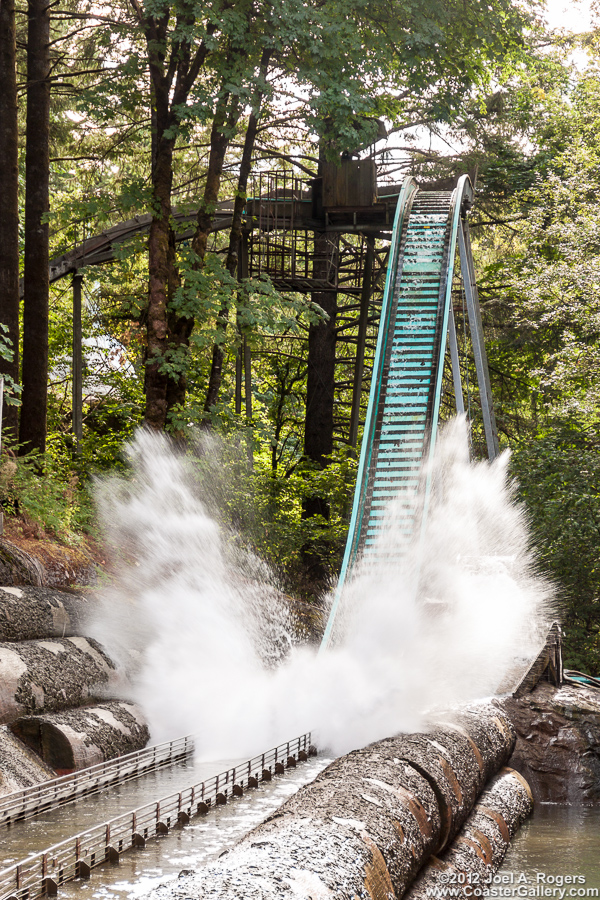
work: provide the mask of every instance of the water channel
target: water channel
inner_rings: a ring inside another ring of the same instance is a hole
[[[70,898],[136,898],[145,896],[152,887],[167,879],[176,877],[183,869],[194,868],[220,854],[277,808],[302,785],[312,780],[332,759],[319,755],[277,777],[224,806],[215,808],[205,817],[194,819],[183,829],[175,829],[168,835],[148,842],[146,848],[123,854],[118,865],[104,867],[94,870],[90,881],[80,880],[61,886],[60,896]],[[192,759],[153,771],[142,777],[102,791],[94,795],[0,830],[0,870],[20,861],[30,854],[47,848],[96,824],[104,822],[129,810],[159,799],[239,764],[242,760],[200,761]]]
[[[595,889],[596,893],[587,895],[600,897],[600,807],[564,806],[553,804],[538,804],[532,816],[524,825],[513,841],[499,874],[512,878],[497,885],[508,889],[509,893],[501,896],[527,897],[532,896],[563,898],[587,896],[580,890]],[[554,894],[542,893],[541,888],[556,889]],[[564,895],[559,894],[560,889],[565,889]]]

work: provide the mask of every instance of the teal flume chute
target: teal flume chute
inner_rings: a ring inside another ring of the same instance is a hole
[[[372,379],[350,525],[341,572],[321,647],[327,649],[332,639],[335,620],[345,584],[359,559],[376,562],[386,508],[393,499],[399,505],[403,535],[410,540],[426,521],[430,485],[426,482],[417,505],[421,466],[433,457],[438,429],[446,351],[449,346],[457,412],[464,413],[463,391],[452,305],[452,292],[456,253],[458,248],[461,274],[469,320],[471,343],[475,361],[489,459],[498,455],[498,443],[467,220],[475,192],[467,175],[461,177],[454,191],[429,191],[420,189],[412,177],[404,180],[398,201],[391,242]]]

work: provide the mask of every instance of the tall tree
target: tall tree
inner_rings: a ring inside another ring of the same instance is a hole
[[[248,119],[236,190],[226,263],[227,270],[231,276],[235,276],[238,270],[239,254],[239,247],[241,239],[244,208],[247,201],[247,190],[258,127],[261,106],[264,95],[264,83],[259,83],[252,98],[251,112]],[[212,408],[217,402],[223,374],[224,351],[222,339],[213,345],[212,359],[207,391],[204,407],[205,415],[209,415]],[[223,338],[229,318],[229,308],[223,305],[217,317],[218,337]],[[270,47],[263,51],[260,70],[261,80],[266,80],[268,66],[272,51]]]
[[[49,209],[49,125],[50,101],[50,0],[28,0],[27,76],[25,236],[23,328],[23,389],[19,436],[21,454],[34,451],[45,452],[46,441],[48,359],[49,275],[48,223],[46,219]]]
[[[0,371],[17,382],[19,373],[19,229],[18,188],[18,123],[17,100],[15,7],[14,0],[3,0],[0,4],[0,322],[7,327],[7,336],[12,346],[12,360],[0,360]],[[4,430],[16,439],[18,422],[17,406],[4,406]]]

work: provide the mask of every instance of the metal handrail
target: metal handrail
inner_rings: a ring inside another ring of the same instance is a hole
[[[389,323],[392,312],[395,291],[398,275],[397,271],[402,237],[411,203],[417,188],[416,181],[411,177],[406,177],[403,182],[398,198],[391,241],[375,356],[373,364],[372,377],[368,406],[364,429],[351,517],[343,560],[339,578],[320,647],[320,653],[328,648],[332,640],[334,623],[346,580],[357,557],[364,508],[364,500],[367,489],[382,380],[385,364],[386,349],[389,338]]]
[[[307,733],[208,779],[157,801],[128,812],[30,856],[0,873],[0,900],[32,900],[47,895],[54,895],[60,885],[77,877],[88,877],[92,869],[105,863],[118,862],[121,854],[133,848],[143,848],[149,838],[166,834],[172,827],[185,825],[191,817],[207,813],[211,807],[225,804],[230,797],[241,796],[245,788],[257,787],[260,781],[270,781],[273,774],[283,774],[286,768],[295,766],[297,760],[304,761],[316,752],[311,746],[311,734]]]
[[[101,789],[111,783],[121,783],[142,774],[147,770],[157,768],[188,756],[194,752],[194,741],[190,735],[172,741],[166,742],[121,756],[39,784],[10,793],[0,798],[0,826],[35,816],[42,808],[45,810],[55,805],[67,803],[77,799],[80,795],[92,793]]]

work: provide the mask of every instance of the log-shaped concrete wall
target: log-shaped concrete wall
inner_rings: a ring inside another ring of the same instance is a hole
[[[332,900],[351,898],[389,900],[400,898],[430,855],[440,851],[455,834],[466,819],[482,786],[507,761],[515,740],[510,722],[498,706],[492,704],[479,706],[472,714],[463,715],[457,725],[443,725],[427,734],[405,735],[387,739],[338,759],[216,863],[200,871],[192,889],[194,897],[234,900],[311,897]]]
[[[13,642],[40,639],[51,637],[68,637],[81,634],[90,604],[88,600],[82,596],[46,587],[30,586],[0,587],[0,642]]]
[[[117,693],[122,684],[120,675],[115,666],[97,642],[83,637],[65,638],[0,644],[0,724],[9,723],[19,717],[41,711],[54,711],[89,703],[90,699],[100,697],[100,691]]]
[[[494,876],[503,860],[512,838],[533,809],[533,798],[529,786],[523,777],[513,769],[503,768],[482,794],[459,834],[447,851],[439,857],[432,857],[418,879],[406,895],[406,900],[424,900],[437,894],[441,898],[449,887],[455,897],[465,900],[485,896],[485,891],[490,889]]]
[[[122,701],[109,701],[89,707],[83,707],[63,712],[23,717],[12,723],[11,731],[15,734],[60,775],[108,760],[143,748],[148,742],[149,732],[141,711],[135,704]]]
[[[54,772],[12,733],[4,727],[0,727],[0,796],[22,789],[54,777]]]

